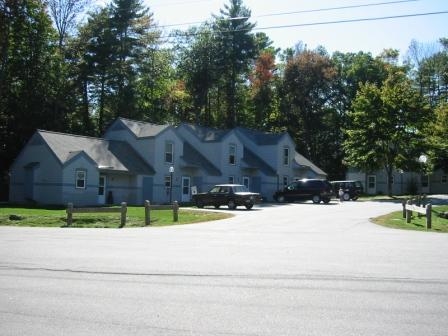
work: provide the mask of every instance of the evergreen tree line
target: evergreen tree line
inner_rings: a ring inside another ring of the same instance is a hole
[[[118,116],[155,123],[172,123],[189,122],[211,127],[226,128],[242,126],[270,132],[288,131],[296,142],[298,151],[326,171],[330,178],[343,178],[348,165],[367,170],[385,168],[389,170],[411,168],[419,154],[424,153],[431,159],[427,169],[448,167],[448,106],[448,38],[441,38],[437,46],[412,41],[404,64],[398,62],[400,56],[396,50],[388,49],[376,58],[367,52],[329,54],[323,46],[310,51],[302,42],[285,50],[278,49],[264,32],[254,33],[255,24],[250,22],[251,11],[239,0],[228,0],[219,13],[204,23],[184,31],[176,30],[166,35],[155,23],[154,14],[138,0],[112,0],[104,7],[89,11],[87,21],[78,24],[79,15],[87,10],[88,0],[0,0],[0,168],[3,184],[7,184],[7,172],[11,163],[37,128],[99,137],[111,121]]]

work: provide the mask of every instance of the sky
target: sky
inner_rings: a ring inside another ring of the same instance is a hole
[[[310,50],[322,45],[330,54],[336,51],[347,52],[369,51],[374,57],[387,48],[399,49],[401,57],[405,55],[412,40],[433,45],[442,37],[448,37],[448,0],[409,0],[403,1],[383,0],[243,0],[243,4],[251,10],[251,22],[256,23],[254,32],[262,31],[272,40],[275,47],[283,49],[293,47],[301,40]],[[144,4],[150,8],[156,22],[167,35],[171,29],[184,29],[211,19],[212,14],[218,14],[230,0],[143,0]],[[422,15],[437,12],[446,12],[442,14]],[[373,20],[385,17],[396,17],[387,19]],[[366,20],[355,22],[346,22],[351,20]],[[330,24],[325,22],[341,22]],[[396,16],[408,16],[399,18]]]

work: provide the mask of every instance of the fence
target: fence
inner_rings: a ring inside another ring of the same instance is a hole
[[[178,214],[179,206],[177,201],[175,201],[170,205],[152,205],[151,206],[150,201],[146,200],[144,204],[145,208],[145,225],[151,225],[150,222],[151,214],[151,210],[168,210],[172,209],[173,211],[173,221],[176,222],[178,221]]]
[[[402,205],[403,207],[403,218],[406,218],[406,222],[409,223],[411,222],[412,213],[413,211],[423,215],[426,216],[426,227],[427,229],[431,229],[432,225],[432,207],[431,203],[429,203],[425,206],[426,205],[421,206],[412,204],[412,200],[406,200],[408,201],[403,201]]]
[[[66,209],[67,215],[67,224],[68,226],[72,225],[73,221],[73,213],[112,213],[117,212],[121,213],[121,215],[120,228],[124,227],[126,223],[127,206],[127,202],[122,202],[120,208],[100,208],[96,207],[84,208],[74,208],[74,207],[73,203],[68,203],[67,210]]]
[[[68,203],[66,212],[67,214],[67,226],[71,226],[73,222],[73,213],[120,213],[121,215],[120,228],[124,227],[126,223],[127,206],[127,202],[122,202],[120,208],[104,208],[96,207],[78,208],[74,208],[73,203]],[[173,221],[178,223],[178,216],[179,206],[177,201],[175,201],[170,205],[151,205],[147,199],[144,204],[145,212],[145,225],[151,225],[151,210],[173,210]]]

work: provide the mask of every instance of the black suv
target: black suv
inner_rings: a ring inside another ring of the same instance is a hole
[[[342,197],[344,201],[352,200],[356,200],[363,192],[363,187],[361,181],[345,180],[343,181],[332,181],[330,182],[333,188],[333,193],[334,191],[335,195],[339,195],[339,190],[342,189],[344,193]]]
[[[293,202],[298,200],[302,201],[307,200],[311,200],[316,204],[322,201],[325,203],[329,203],[333,193],[331,184],[327,180],[317,179],[303,179],[294,182],[288,185],[284,190],[278,191],[273,195],[274,200],[281,203],[286,202]]]

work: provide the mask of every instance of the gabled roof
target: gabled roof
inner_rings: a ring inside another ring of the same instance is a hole
[[[243,162],[246,164],[247,168],[251,168],[258,169],[265,175],[270,176],[274,176],[276,175],[276,171],[264,161],[254,153],[245,146],[244,149],[243,158]]]
[[[153,124],[148,122],[137,121],[123,118],[118,118],[111,127],[112,130],[116,130],[120,123],[130,130],[137,138],[154,137],[158,135],[164,131],[172,126],[168,124],[162,125]]]
[[[213,176],[220,176],[222,175],[221,171],[217,168],[198,151],[189,143],[185,141],[183,145],[183,155],[181,158],[186,166],[204,169],[208,175]]]
[[[69,134],[38,130],[38,133],[58,159],[63,165],[74,159],[76,156],[84,154],[88,156],[100,169],[105,169],[115,171],[143,174],[154,174],[154,169],[145,162],[131,146],[124,142],[118,141],[109,141],[104,139],[73,135]]]
[[[294,163],[296,166],[296,168],[306,167],[310,169],[315,173],[318,175],[322,175],[326,176],[327,175],[323,170],[318,167],[313,163],[307,159],[302,155],[296,152],[295,151]]]
[[[234,129],[239,132],[252,141],[258,145],[277,145],[283,137],[288,136],[287,133],[270,133],[254,130],[241,127],[238,127]]]
[[[218,142],[222,140],[230,131],[228,130],[224,130],[206,127],[195,125],[184,123],[181,125],[186,128],[195,136],[202,142]]]

